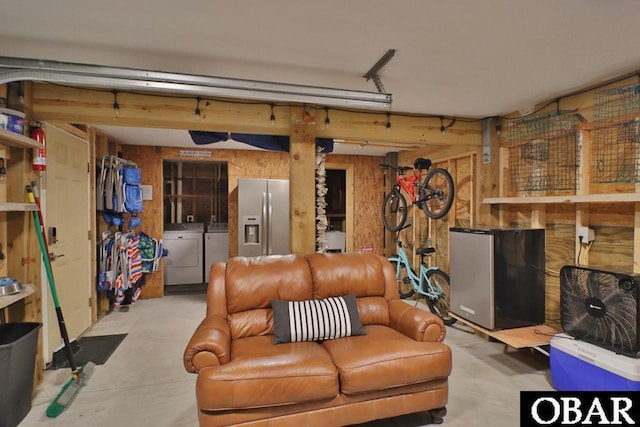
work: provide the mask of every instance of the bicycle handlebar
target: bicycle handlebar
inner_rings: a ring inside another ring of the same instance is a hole
[[[394,166],[387,164],[380,164],[380,167],[387,169],[395,169],[398,174],[402,175],[407,171],[412,169],[419,170],[429,170],[432,164],[432,160],[420,157],[413,160],[413,166]]]
[[[391,169],[395,170],[398,174],[403,175],[406,171],[414,169],[412,168],[414,167],[404,166],[400,166],[396,167],[388,164],[380,164],[379,166],[383,168],[384,169]]]

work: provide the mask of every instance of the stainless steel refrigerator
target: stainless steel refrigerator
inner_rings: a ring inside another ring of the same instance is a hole
[[[238,179],[238,256],[255,256],[279,254],[290,254],[289,218],[289,180],[261,179]]]

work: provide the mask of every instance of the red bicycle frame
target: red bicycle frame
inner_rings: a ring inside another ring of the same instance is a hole
[[[413,169],[414,173],[412,176],[408,176],[403,173],[402,174],[398,173],[396,177],[396,181],[399,186],[410,196],[412,202],[415,203],[417,199],[415,193],[415,188],[416,182],[420,181],[421,175],[421,170]]]

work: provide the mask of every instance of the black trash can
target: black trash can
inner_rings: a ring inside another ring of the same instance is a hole
[[[33,389],[33,382],[39,329],[42,325],[38,323],[14,323],[0,324],[0,427],[15,427],[23,420],[31,409]]]

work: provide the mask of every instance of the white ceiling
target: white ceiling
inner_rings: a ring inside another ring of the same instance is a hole
[[[361,78],[390,47],[397,50],[394,58],[378,73],[387,92],[393,95],[392,111],[446,116],[485,117],[526,110],[533,104],[640,70],[639,30],[640,2],[635,0],[519,0],[326,0],[318,1],[288,0],[161,0],[112,0],[105,2],[39,0],[35,2],[20,0],[3,0],[0,18],[0,55],[238,78],[359,90],[376,91],[373,82]],[[184,132],[167,137],[184,139]],[[157,132],[152,137],[162,139]]]

